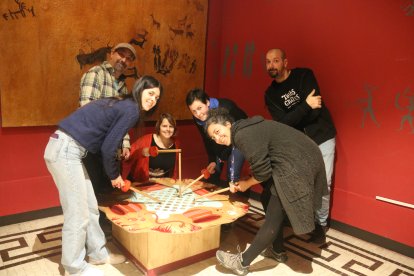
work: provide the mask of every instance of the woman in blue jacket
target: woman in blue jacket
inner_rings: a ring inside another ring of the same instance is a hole
[[[88,152],[96,153],[101,152],[106,173],[110,177],[113,187],[120,188],[124,185],[116,155],[118,147],[129,129],[135,126],[143,113],[154,110],[162,93],[162,86],[160,82],[151,76],[144,76],[135,83],[131,94],[117,98],[106,98],[93,101],[78,109],[59,123],[57,131],[52,134],[45,150],[44,157],[47,167],[53,178],[58,190],[64,217],[64,222],[62,232],[62,257],[61,262],[67,273],[79,275],[104,275],[101,271],[90,264],[121,263],[126,259],[122,256],[109,253],[105,246],[106,240],[103,232],[99,224],[99,215],[97,201],[88,175],[82,161]],[[89,264],[85,260],[86,254],[89,258]]]

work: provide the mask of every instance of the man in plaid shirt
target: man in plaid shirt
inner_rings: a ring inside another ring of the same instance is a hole
[[[80,97],[79,99],[80,107],[94,100],[102,98],[113,97],[128,93],[125,81],[125,77],[123,74],[128,68],[133,67],[136,56],[136,52],[133,46],[128,43],[118,43],[111,51],[109,59],[101,64],[93,67],[83,75],[80,84]],[[88,152],[87,156],[84,159],[84,163],[89,175],[96,193],[104,193],[113,189],[109,178],[107,177],[103,168],[101,155]],[[121,154],[123,159],[128,159],[130,155],[130,140],[127,134],[123,141]]]

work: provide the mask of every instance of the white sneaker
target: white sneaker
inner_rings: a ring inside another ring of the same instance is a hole
[[[235,274],[243,276],[249,273],[249,266],[246,266],[246,267],[242,265],[242,254],[240,251],[239,245],[238,247],[237,245],[238,253],[234,254],[220,250],[219,249],[216,253],[216,257],[220,264],[225,267],[233,271]]]
[[[72,274],[71,274],[66,271],[65,272],[65,276],[73,275],[76,276],[104,276],[104,272],[95,267],[91,265],[88,265],[85,269],[78,273]]]
[[[110,264],[114,265],[123,263],[127,260],[126,259],[123,255],[119,254],[109,253],[109,255],[106,259],[102,260],[95,260],[91,258],[89,258],[89,263],[95,265]]]

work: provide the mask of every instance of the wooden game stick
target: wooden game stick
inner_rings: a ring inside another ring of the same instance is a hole
[[[210,174],[207,169],[203,169],[202,171],[201,169],[201,173],[202,173],[198,178],[194,180],[186,186],[181,190],[180,191],[180,198],[181,196],[181,191],[185,191],[185,190],[193,185],[198,181],[203,178],[208,179],[210,176]]]
[[[203,195],[193,199],[195,200],[193,201],[200,200],[198,199],[209,197],[213,195],[228,191],[230,190],[230,187],[226,187],[228,188],[225,188],[209,193]]]
[[[159,149],[155,146],[151,146],[149,149],[149,154],[151,157],[155,157],[160,153],[173,153],[171,152],[180,153],[181,151],[181,149],[165,149],[161,150]]]
[[[126,191],[131,190],[144,196],[160,204],[163,203],[160,200],[154,197],[153,197],[147,193],[139,190],[131,186],[131,181],[127,180],[124,181],[124,186],[120,189],[124,192],[128,192]]]

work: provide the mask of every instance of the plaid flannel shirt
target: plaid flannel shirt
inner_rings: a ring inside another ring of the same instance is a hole
[[[80,96],[79,100],[80,106],[82,106],[94,100],[102,98],[113,97],[119,96],[123,94],[128,94],[128,90],[124,81],[115,79],[114,75],[114,69],[109,62],[106,61],[101,64],[93,67],[82,76],[80,84]],[[124,137],[122,147],[125,148],[130,148],[130,138],[128,134]]]

